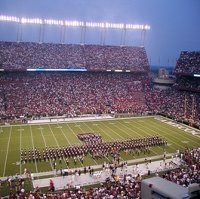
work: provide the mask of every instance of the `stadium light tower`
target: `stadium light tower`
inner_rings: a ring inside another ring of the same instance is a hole
[[[86,30],[89,28],[97,28],[102,29],[101,42],[103,44],[105,44],[105,40],[106,32],[107,29],[115,29],[120,30],[122,31],[120,45],[124,45],[125,43],[126,31],[129,30],[138,30],[142,31],[141,36],[141,43],[144,44],[145,37],[146,33],[146,31],[150,30],[151,27],[149,25],[137,24],[125,24],[119,23],[99,22],[93,22],[73,21],[64,20],[48,19],[32,18],[28,18],[12,16],[0,15],[0,22],[9,22],[16,23],[18,24],[17,39],[18,41],[22,41],[22,25],[25,24],[36,24],[40,26],[39,35],[39,42],[43,42],[44,38],[45,26],[49,25],[50,26],[57,26],[61,28],[60,35],[60,43],[64,43],[65,42],[65,38],[66,28],[69,27],[80,27],[81,29],[81,43],[85,44],[85,40]]]

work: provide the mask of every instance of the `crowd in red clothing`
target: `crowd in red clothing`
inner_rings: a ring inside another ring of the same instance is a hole
[[[176,90],[177,86],[184,88],[184,84],[177,84],[172,88],[166,90],[162,90],[148,87],[149,83],[148,77],[141,75],[137,75],[130,73],[90,73],[21,73],[1,74],[0,79],[0,114],[1,118],[17,117],[26,115],[29,116],[38,116],[61,115],[73,116],[81,114],[93,114],[110,113],[114,111],[116,113],[134,113],[138,115],[149,113],[162,113],[177,118],[185,120],[192,120],[198,124],[200,116],[200,98],[198,92]]]
[[[75,115],[84,113],[93,114],[109,113],[112,111],[121,112],[142,113],[148,110],[145,102],[144,85],[147,81],[144,75],[136,75],[129,73],[53,73],[20,73],[4,74],[0,75],[0,110],[1,116],[12,116],[31,115],[29,116],[42,115]]]
[[[183,120],[196,123],[196,124],[200,125],[200,94],[189,91],[180,91],[174,88],[170,88],[166,90],[162,90],[155,88],[150,89],[150,88],[145,92],[146,96],[146,102],[148,106],[150,112],[157,113],[161,113],[163,114],[179,120]]]
[[[76,69],[85,68],[89,70],[128,70],[142,72],[148,72],[149,68],[146,52],[144,47],[128,47],[112,46],[90,45],[64,44],[42,43],[44,44],[25,42],[27,43],[5,42],[0,42],[0,68],[11,70],[24,70],[32,68],[49,68],[53,69],[70,68],[74,68]]]
[[[133,113],[139,115],[149,113],[163,113],[177,118],[191,120],[199,125],[200,111],[199,103],[200,98],[198,93],[200,83],[198,78],[190,77],[178,77],[176,83],[173,88],[166,91],[155,89],[151,89],[148,87],[150,80],[147,75],[127,73],[88,73],[39,73],[35,74],[25,73],[17,73],[13,74],[1,73],[0,78],[0,118],[13,118],[26,115],[27,116],[68,115],[72,117],[83,113],[94,114],[109,113],[113,112],[118,113]],[[135,72],[148,72],[149,70],[145,49],[140,47],[127,47],[111,46],[89,45],[55,44],[49,44],[5,42],[0,42],[0,62],[1,68],[8,69],[47,68],[85,68],[95,70],[129,69]],[[176,66],[175,73],[199,73],[200,52],[182,52]],[[186,90],[187,92],[178,91],[175,89],[182,90]],[[192,103],[192,108],[189,107]]]
[[[185,151],[181,151],[179,155],[181,155],[180,156],[184,162],[184,166],[180,168],[170,171],[165,174],[163,174],[163,178],[164,178],[178,184],[183,186],[188,187],[188,185],[193,184],[191,183],[196,183],[200,184],[200,148],[197,148],[193,149],[185,149]]]

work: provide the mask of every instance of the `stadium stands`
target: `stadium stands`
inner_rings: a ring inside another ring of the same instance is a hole
[[[146,98],[148,106],[150,112],[159,113],[172,117],[173,119],[185,121],[192,121],[199,125],[199,121],[200,105],[199,107],[200,101],[200,97],[198,93],[194,93],[190,91],[179,91],[175,88],[171,88],[166,90],[155,89],[151,88],[153,89],[149,89],[146,93]]]
[[[178,74],[200,74],[200,52],[196,51],[184,51],[182,52],[181,52],[180,56],[177,62],[175,72]]]
[[[194,183],[200,183],[200,177],[199,179],[200,173],[200,148],[196,148],[194,149],[185,149],[185,151],[181,151],[180,154],[183,160],[185,165],[183,168],[179,168],[175,170],[165,173],[162,177],[173,182],[186,187],[191,184]]]
[[[177,81],[173,88],[163,91],[157,89],[153,89],[148,86],[150,81],[148,77],[149,68],[145,48],[137,47],[123,47],[111,46],[89,45],[49,44],[5,42],[0,42],[0,64],[1,68],[9,70],[25,70],[29,68],[86,68],[94,72],[76,73],[38,73],[32,74],[23,72],[15,73],[10,73],[2,72],[0,76],[1,85],[0,90],[0,112],[1,118],[14,118],[23,115],[35,116],[60,115],[66,114],[72,116],[85,113],[109,113],[114,111],[118,113],[135,113],[140,115],[146,113],[160,113],[184,120],[192,120],[199,124],[199,116],[200,112],[199,101],[199,87],[200,83],[198,77],[186,76],[190,73],[198,72],[199,52],[182,52],[176,66]],[[112,70],[130,70],[136,73],[108,73],[99,71]],[[192,103],[192,110],[190,107]]]
[[[41,44],[37,43],[28,43],[4,42],[0,42],[0,68],[7,70],[22,70],[38,68],[52,69],[71,68],[76,69],[85,68],[88,70],[95,70],[99,71],[104,70],[130,70],[134,72],[149,72],[149,66],[145,49],[144,47],[129,47],[111,46],[89,45],[58,44],[46,43]]]
[[[41,116],[63,114],[73,115],[85,113],[91,114],[94,113],[109,113],[112,111],[121,112],[142,113],[148,110],[145,101],[145,96],[143,91],[143,87],[146,82],[145,76],[140,76],[129,73],[53,73],[16,73],[2,74],[0,77],[0,82],[2,83],[2,87],[0,95],[1,103],[1,113],[6,116],[18,116],[27,115],[32,116],[37,115]]]
[[[196,77],[188,76],[178,76],[176,81],[176,85],[175,85],[177,89],[182,90],[196,92],[200,92],[200,78]]]

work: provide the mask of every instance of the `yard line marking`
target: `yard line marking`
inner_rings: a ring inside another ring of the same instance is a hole
[[[41,127],[37,129],[42,130],[45,129]],[[40,123],[39,126],[41,126]]]
[[[163,119],[156,117],[158,118],[153,118],[165,124],[163,126],[164,128],[168,128],[164,126],[169,126],[170,129],[175,127],[174,126],[174,125],[172,126],[171,124],[175,124],[176,123],[172,120],[168,118],[166,119],[168,120],[163,120]],[[184,130],[183,129],[190,129],[192,131],[196,131],[194,132],[200,133],[200,130],[189,126],[185,124],[178,124],[180,127],[180,125],[182,126],[183,130],[182,128],[183,131],[188,132]],[[198,144],[200,143],[193,140],[194,139],[187,138],[190,139],[192,141],[196,142]],[[186,136],[182,135],[182,133],[183,132],[179,132],[181,135],[181,136],[185,136],[184,137]],[[173,130],[169,130],[172,131],[173,133]],[[185,134],[188,135],[190,134]]]
[[[20,176],[22,173],[22,165],[21,156],[21,152],[22,146],[21,148],[22,144],[22,134],[21,136],[22,132],[21,130],[20,133]],[[20,128],[21,128],[21,127],[20,126]]]
[[[57,128],[60,129],[61,133],[63,134],[69,145],[71,146],[71,143],[69,141],[67,137],[64,132],[64,133],[62,128]],[[68,164],[66,163],[66,159],[64,158],[64,160],[66,165]],[[69,168],[69,166],[66,167]],[[83,165],[80,161],[81,164]],[[58,125],[58,124],[57,124]],[[59,127],[59,126],[58,127]]]
[[[75,136],[76,137],[77,137],[72,128],[67,124],[68,127]],[[66,138],[67,140],[71,147],[71,144],[66,136],[63,131],[62,132]],[[84,166],[80,160],[81,159],[78,159],[82,166]],[[82,144],[79,139],[77,140]],[[79,126],[79,128],[80,128],[80,127]],[[61,128],[61,130],[62,130],[62,129]]]
[[[58,127],[56,127],[54,128],[62,129],[62,126],[59,126],[57,123]]]
[[[60,147],[60,146],[53,132],[50,124],[48,124],[50,130],[53,136],[57,146]]]
[[[175,136],[174,136],[166,131],[162,130],[164,131],[160,131],[164,133],[164,134],[168,134],[171,138],[172,137],[179,140],[177,141],[180,141],[180,138],[178,138]],[[179,134],[180,137],[182,137],[187,140],[187,139],[190,140],[192,141],[190,142],[195,142],[196,144],[200,144],[199,143],[188,138],[183,135]],[[169,132],[170,130],[173,134],[175,132],[167,128],[162,126],[162,125],[158,123],[158,125],[159,125],[161,129],[168,129]],[[183,146],[179,144],[172,141],[174,143],[177,145],[181,146],[182,149]],[[155,127],[156,126],[154,125],[153,124],[154,128],[159,129]],[[169,140],[171,140],[170,138]]]
[[[48,124],[50,130],[53,136],[55,141],[56,141],[56,145],[57,145],[59,149],[60,147],[60,146],[53,132],[50,124]],[[66,161],[64,157],[64,159],[66,165]],[[58,129],[63,130],[61,128]],[[58,125],[58,124],[57,123],[57,125]]]
[[[43,139],[43,141],[45,145],[46,148],[47,146],[46,141],[44,137],[43,132],[42,133],[43,128],[37,128],[39,129]],[[49,162],[52,169],[53,171],[53,167],[52,162],[50,157],[50,162]]]
[[[58,147],[59,149],[60,147],[60,146],[53,132],[50,124],[48,124],[48,125],[53,136],[55,140]],[[64,157],[64,161],[66,165],[68,165],[66,163],[66,159]],[[58,128],[62,131],[61,132],[63,131],[62,128]],[[57,123],[57,125],[58,125],[58,124]],[[68,140],[68,139],[67,138],[67,140]],[[68,167],[69,166],[67,166],[67,167]]]
[[[71,129],[70,125],[69,127],[72,131],[72,132],[77,138],[80,144],[81,143],[82,145],[82,143],[79,139],[77,135],[74,133],[73,129]],[[82,131],[80,132],[84,132],[80,126],[80,125],[77,126],[77,123],[75,126],[79,127],[79,129]],[[93,161],[96,163],[94,164],[98,164],[96,160],[92,158],[92,156],[90,155]]]
[[[22,129],[21,125],[19,130],[18,128],[17,131],[21,131],[20,132],[25,130],[23,129]]]
[[[105,126],[105,127],[110,129],[111,131],[117,135],[122,139],[125,140],[125,138],[121,136],[121,135],[116,132],[111,128],[108,126],[103,122],[101,124]]]
[[[63,132],[62,128],[59,128],[61,132],[64,136],[70,146],[71,146],[71,144],[68,139],[64,132]]]
[[[139,123],[136,121],[132,121],[138,125],[142,126],[143,128],[148,129],[148,130],[153,132],[155,134],[159,134],[157,132],[150,128],[142,124],[141,125],[139,121]],[[169,145],[169,148],[177,149],[176,148],[172,146],[171,148],[171,145]],[[150,135],[150,134],[145,131],[146,134]],[[144,133],[144,130],[143,129],[139,129],[142,130]],[[162,148],[160,146],[157,147]],[[133,126],[132,123],[131,125]],[[134,127],[135,127],[135,126],[134,125]]]
[[[142,124],[140,123],[142,122],[133,121],[133,123],[137,123],[136,124],[141,126],[146,129],[148,129],[148,130],[153,132],[154,134],[158,134],[158,133],[150,128],[147,127]],[[142,128],[139,128],[135,126],[133,127],[136,128],[137,128],[139,129],[146,134],[150,136],[152,135],[150,134],[142,129]],[[175,149],[173,146],[171,147],[171,145],[168,147],[173,148]],[[158,147],[162,149],[159,145]],[[133,126],[132,124],[129,125]],[[154,150],[154,152],[155,152],[155,151]]]
[[[189,143],[189,141],[180,141],[183,143]]]
[[[154,124],[152,128],[150,128],[145,126],[145,128],[149,130],[150,131],[155,132],[153,133],[157,134],[159,133],[154,130],[153,131],[153,127],[155,127],[155,126]],[[178,145],[182,148],[182,146],[177,143],[176,143],[172,140],[169,138],[167,139],[171,141],[169,142],[175,143],[173,144]],[[139,125],[144,127],[144,125],[142,125],[134,121],[136,123]],[[170,147],[176,149],[176,148],[170,145]],[[163,132],[162,130],[161,132]],[[156,127],[156,129],[157,129],[157,128]],[[142,129],[141,128],[141,130],[142,130]],[[159,128],[159,130],[160,130],[160,129]],[[165,132],[164,131],[164,133],[165,133]]]
[[[197,143],[195,144],[199,144],[199,142],[195,142],[197,141],[191,139],[191,138],[188,137],[183,135],[181,132],[177,132],[179,135],[180,136],[187,140],[187,139],[191,141],[192,142]],[[175,131],[171,130],[171,128],[175,128],[177,127],[170,126],[168,123],[167,126],[168,124],[170,128],[165,127],[165,125],[162,126],[162,125],[158,123],[159,126],[161,126],[161,128],[165,129],[169,129],[167,130],[173,132]],[[177,138],[174,136],[173,136],[173,137]],[[166,124],[165,122],[164,124]],[[170,135],[171,135],[171,134],[170,133]]]
[[[117,123],[119,123],[127,129],[131,130],[133,132],[138,135],[139,135],[140,138],[140,134],[133,129],[124,124],[122,120],[122,123],[121,121],[117,121]],[[118,128],[123,131],[123,132],[131,137],[132,137],[132,136],[121,128],[117,126],[116,127]],[[134,126],[134,128],[136,128],[143,131],[145,134],[151,136],[149,133],[145,133],[147,132],[143,130]],[[151,148],[151,150],[154,154],[159,155],[158,153]],[[157,146],[160,148],[162,147]]]
[[[104,134],[108,135],[113,141],[114,139],[108,134],[98,126],[96,126],[96,127],[101,129],[102,130]],[[84,123],[87,127],[93,131],[94,131],[92,128],[85,123]],[[105,158],[109,161],[110,161],[106,156]],[[122,157],[120,158],[124,161]]]
[[[31,136],[32,144],[34,152],[34,157],[35,155],[35,148],[33,138],[32,129],[30,124],[30,128]],[[37,165],[36,160],[34,160],[36,169],[36,173],[38,173],[38,169]]]
[[[7,146],[6,155],[4,166],[3,177],[5,176],[6,167],[8,155],[9,148],[11,136],[12,127],[11,125],[10,129],[8,142]]]

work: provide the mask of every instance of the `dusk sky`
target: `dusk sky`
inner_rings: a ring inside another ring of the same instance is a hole
[[[151,65],[170,66],[175,66],[176,60],[179,56],[181,51],[200,51],[200,0],[0,0],[0,15],[5,15],[21,17],[34,18],[38,17],[42,18],[68,20],[73,20],[99,22],[142,24],[148,24],[152,27],[146,34],[145,45],[149,61]],[[17,25],[13,23],[6,23],[0,22],[0,40],[7,41],[16,41],[17,29]],[[38,41],[39,29],[38,25],[27,25],[23,24],[23,29],[22,33],[23,37],[23,41]],[[59,39],[60,31],[59,27],[48,27],[45,28],[44,42],[50,42],[59,43]],[[121,31],[119,30],[109,30],[106,32],[105,43],[108,45],[120,45]],[[141,31],[127,31],[125,45],[134,46],[141,45]],[[100,40],[101,30],[89,29],[86,32],[86,43],[98,44]],[[68,43],[80,43],[80,29],[76,28],[76,29],[67,30],[65,42]]]

